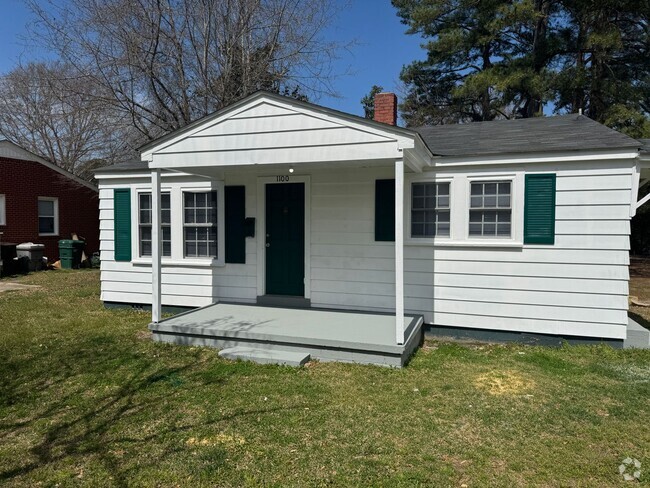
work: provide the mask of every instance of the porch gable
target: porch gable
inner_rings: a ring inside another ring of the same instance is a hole
[[[142,157],[152,169],[187,169],[195,167],[224,167],[246,165],[295,164],[364,161],[393,161],[404,156],[404,149],[414,149],[417,135],[407,130],[337,113],[314,105],[262,93],[252,96],[231,108],[200,121],[168,138],[145,148]]]

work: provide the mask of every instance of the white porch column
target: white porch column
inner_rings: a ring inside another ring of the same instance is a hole
[[[152,323],[158,323],[161,318],[161,256],[162,252],[161,235],[161,174],[159,169],[153,169],[151,175],[151,185],[152,189],[151,193],[152,209],[152,268]]]
[[[405,339],[404,334],[404,240],[403,230],[404,228],[403,221],[404,189],[404,162],[402,158],[395,161],[395,286],[396,299],[395,316],[395,323],[396,341],[398,345],[404,344]]]

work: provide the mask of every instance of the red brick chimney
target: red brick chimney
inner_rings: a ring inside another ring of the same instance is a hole
[[[392,125],[396,125],[397,119],[397,98],[395,94],[387,92],[383,92],[376,95],[374,99],[374,121],[380,122]]]

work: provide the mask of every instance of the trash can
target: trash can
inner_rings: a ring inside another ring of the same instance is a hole
[[[16,251],[16,244],[12,243],[2,242],[0,245],[0,260],[3,263],[1,276],[7,276],[12,275],[16,273],[15,268],[14,258],[17,256]]]
[[[83,250],[85,246],[85,241],[79,240],[73,240],[68,239],[59,241],[59,251],[61,263],[61,267],[64,269],[77,269],[80,267]]]
[[[44,244],[37,244],[30,242],[22,243],[16,246],[17,258],[26,257],[29,259],[28,268],[30,272],[34,271],[41,270],[43,266]]]

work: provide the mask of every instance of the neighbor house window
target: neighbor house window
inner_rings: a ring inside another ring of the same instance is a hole
[[[217,191],[210,191],[208,192],[183,192],[184,210],[184,251],[185,257],[217,257]]]
[[[512,205],[512,181],[477,181],[471,183],[469,219],[469,237],[501,237],[506,238],[511,236]]]
[[[418,238],[450,237],[450,182],[414,182],[411,187],[411,237]]]
[[[139,248],[141,257],[148,257],[152,256],[152,198],[151,193],[138,193],[139,205]],[[171,257],[171,216],[170,193],[161,193],[161,232],[162,256],[167,257]]]
[[[39,235],[58,235],[59,230],[58,215],[58,198],[40,197],[38,199],[38,217]]]
[[[0,225],[2,226],[6,225],[6,198],[4,194],[0,194]]]

